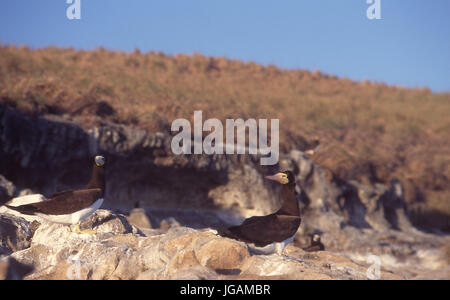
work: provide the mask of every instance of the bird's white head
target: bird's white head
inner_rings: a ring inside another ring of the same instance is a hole
[[[320,242],[320,236],[318,234],[314,234],[313,237],[313,241],[316,242]]]
[[[104,156],[98,155],[96,156],[95,157],[95,164],[100,167],[105,165],[105,160]]]

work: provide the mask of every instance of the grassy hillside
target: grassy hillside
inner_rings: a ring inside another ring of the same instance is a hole
[[[101,49],[93,51],[77,51],[70,49],[47,48],[39,50],[0,46],[0,102],[24,111],[41,114],[49,113],[85,116],[86,124],[95,121],[94,115],[149,130],[168,132],[173,119],[183,117],[192,120],[194,110],[202,110],[204,118],[280,118],[280,149],[287,151],[294,148],[305,149],[313,146],[317,137],[322,145],[313,159],[341,178],[386,183],[396,177],[405,185],[406,199],[420,222],[450,228],[450,94],[436,94],[427,89],[409,89],[366,81],[358,82],[323,74],[318,71],[289,70],[221,58],[211,58],[198,55],[167,56],[160,53],[135,53],[112,52]]]

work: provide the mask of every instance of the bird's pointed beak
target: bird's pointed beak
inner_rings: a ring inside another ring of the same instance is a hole
[[[277,173],[277,174],[269,176],[265,176],[265,178],[271,180],[276,181],[283,184],[283,178],[282,173]]]

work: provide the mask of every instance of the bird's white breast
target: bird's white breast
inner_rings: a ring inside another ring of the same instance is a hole
[[[277,252],[282,253],[287,245],[288,244],[294,239],[295,235],[294,233],[294,235],[281,242],[275,242],[267,245],[263,247],[258,247],[253,244],[248,244],[249,247],[254,253],[259,254],[265,254],[267,255],[272,254]]]

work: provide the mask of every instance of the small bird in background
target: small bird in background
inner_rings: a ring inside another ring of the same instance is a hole
[[[305,151],[306,154],[310,156],[312,156],[317,153],[317,152],[321,146],[319,137],[317,136],[315,136],[313,140],[313,148],[306,150]]]
[[[311,242],[310,246],[303,248],[304,251],[309,252],[314,252],[321,251],[325,250],[325,247],[321,240],[320,236],[317,234],[313,234],[311,237]]]
[[[97,232],[93,230],[80,230],[79,223],[95,212],[102,204],[104,200],[105,182],[105,169],[106,161],[103,155],[95,155],[91,178],[89,182],[83,189],[64,191],[56,193],[47,199],[40,194],[24,196],[26,197],[40,199],[44,198],[44,201],[16,206],[5,204],[6,207],[25,215],[34,215],[53,223],[63,224],[68,225],[68,231],[72,232],[71,225],[76,224],[74,233],[93,234]]]
[[[301,223],[300,212],[297,196],[295,189],[296,185],[294,173],[290,171],[285,171],[265,178],[278,182],[282,185],[281,196],[282,205],[280,209],[274,213],[264,216],[254,216],[244,220],[242,224],[238,226],[233,226],[223,231],[218,231],[219,235],[248,243],[251,249],[258,253],[262,253],[267,254],[276,252],[278,255],[282,255],[287,244],[292,241]]]

